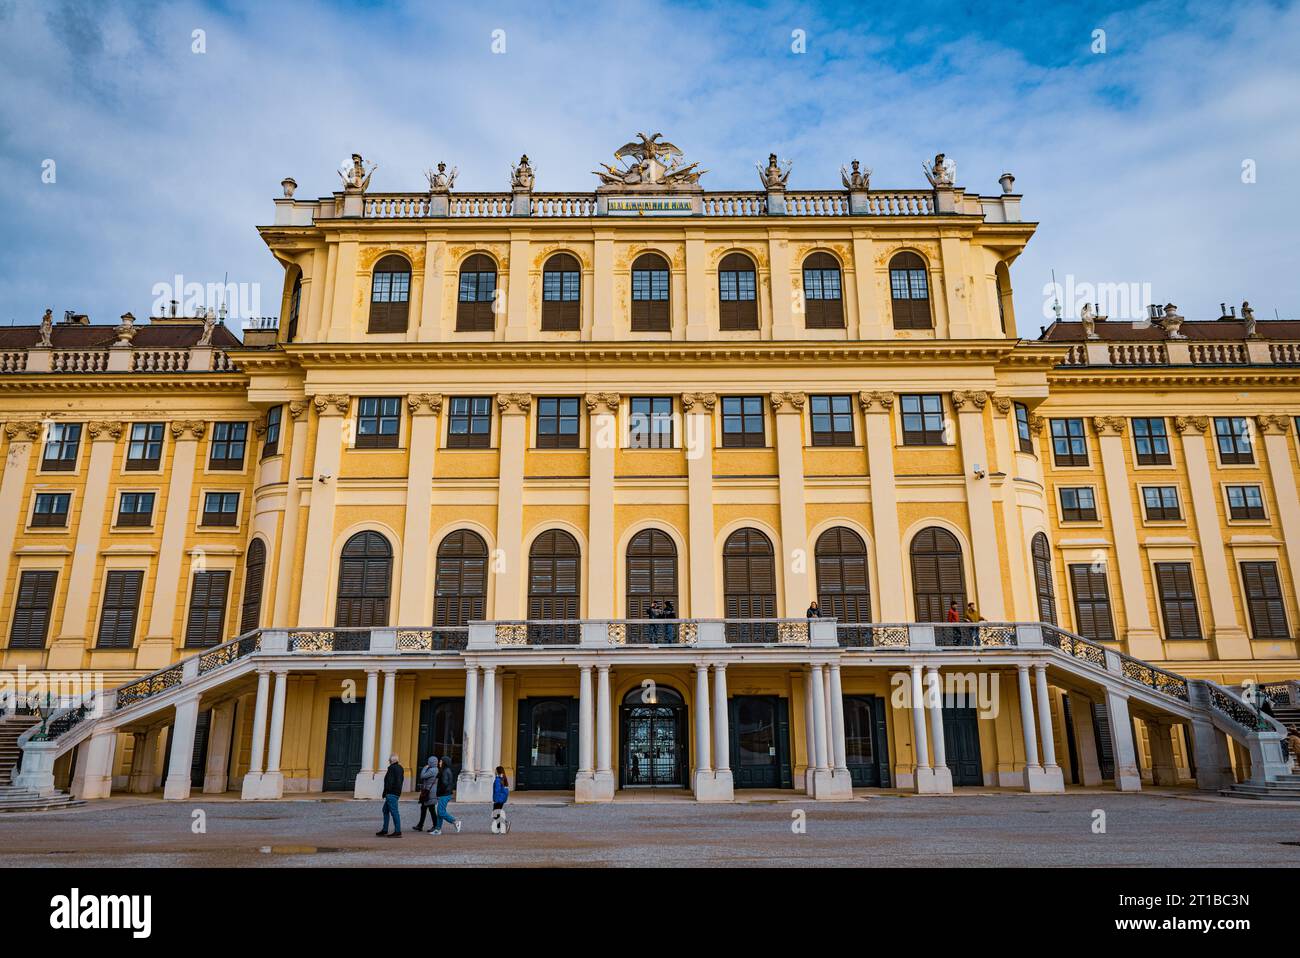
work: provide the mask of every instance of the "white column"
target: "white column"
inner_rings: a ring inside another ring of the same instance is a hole
[[[1048,688],[1045,664],[1035,664],[1034,669],[1035,675],[1036,703],[1038,715],[1040,736],[1042,741],[1042,763],[1045,780],[1045,790],[1056,791],[1064,791],[1063,773],[1057,762],[1056,757],[1050,698]]]
[[[164,800],[184,800],[190,798],[193,755],[199,710],[199,696],[176,703],[174,721],[169,738],[170,754],[167,777],[164,789]]]
[[[931,768],[930,764],[924,712],[924,695],[922,681],[922,666],[918,663],[911,665],[911,703],[913,730],[913,746],[916,770],[918,778],[923,769],[927,771]]]
[[[712,774],[709,732],[710,726],[708,668],[707,664],[696,665],[696,690],[694,698],[696,753],[696,778],[703,774]]]
[[[729,759],[730,742],[729,737],[729,711],[726,666],[723,662],[714,665],[713,730],[713,759],[715,778],[724,777],[731,778]]]
[[[464,717],[462,747],[462,769],[458,779],[457,788],[458,798],[463,793],[467,794],[473,791],[475,776],[473,768],[477,744],[476,734],[477,724],[477,704],[479,677],[479,668],[469,664],[466,668],[466,680],[464,702]]]
[[[382,776],[377,772],[375,748],[379,699],[378,670],[367,668],[364,701],[364,712],[361,768],[357,774],[354,785],[354,798],[378,798],[382,789]]]
[[[816,766],[815,705],[815,692],[811,667],[804,669],[804,720],[806,759],[805,782],[805,791],[811,796],[814,792],[814,778]]]
[[[713,424],[712,413],[717,400],[716,393],[699,393],[682,395],[684,445],[687,461],[688,496],[690,611],[683,605],[678,611],[681,616],[712,617],[717,615],[714,548],[713,467]]]
[[[594,712],[592,670],[592,665],[581,665],[579,679],[579,765],[575,781],[575,801],[590,801],[594,782]]]
[[[837,774],[841,771],[847,773],[847,767],[843,699],[841,670],[839,664],[830,664],[829,669],[830,689],[829,706],[830,710],[834,768]]]
[[[612,707],[610,677],[610,669],[608,665],[597,666],[597,705],[596,768],[594,788],[594,796],[601,800],[612,800],[614,796],[615,786],[612,770]]]
[[[1039,766],[1039,757],[1034,725],[1032,698],[1029,677],[1029,668],[1026,664],[1017,666],[1020,713],[1027,768]]]
[[[495,682],[495,716],[494,727],[496,731],[492,752],[492,767],[494,771],[497,765],[501,765],[502,745],[502,740],[505,734],[504,723],[504,712],[503,697],[504,683],[502,670],[497,668]]]
[[[279,670],[274,673],[275,681],[272,698],[271,716],[267,750],[267,766],[262,778],[262,783],[259,797],[279,799],[283,794],[283,776],[280,768],[282,752],[286,696],[287,692],[287,671]]]
[[[936,792],[944,793],[952,791],[952,782],[951,771],[946,758],[946,746],[943,716],[943,687],[941,673],[938,667],[931,666],[927,672],[927,709],[930,721],[930,735],[934,755],[933,772]]]
[[[263,767],[270,675],[269,671],[259,671],[255,702],[249,770],[244,778],[241,790],[242,798],[246,800],[259,797]]]
[[[484,670],[483,680],[482,725],[480,744],[481,757],[479,761],[480,776],[485,776],[489,783],[495,778],[494,752],[496,747],[497,731],[495,727],[495,721],[497,714],[496,696],[497,688],[497,670],[495,666],[486,666]]]
[[[395,670],[384,670],[383,675],[382,709],[380,719],[380,736],[379,761],[382,768],[387,769],[393,749],[397,674]],[[474,760],[471,752],[464,757],[466,766],[472,766]]]
[[[829,770],[829,762],[827,744],[827,714],[825,698],[825,682],[822,664],[813,664],[812,669],[812,677],[814,713],[816,772],[824,772]]]
[[[228,764],[237,702],[234,698],[213,707],[212,711],[208,737],[203,792],[217,794],[226,792],[228,786],[229,772]]]
[[[1127,695],[1106,689],[1106,702],[1114,765],[1114,784],[1116,789],[1122,791],[1137,791],[1141,789],[1141,779],[1133,737]]]

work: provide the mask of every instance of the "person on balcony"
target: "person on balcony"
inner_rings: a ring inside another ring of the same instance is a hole
[[[427,760],[426,764],[418,774],[418,780],[420,811],[419,819],[415,827],[415,831],[422,831],[427,813],[431,818],[431,829],[437,825],[436,800],[436,789],[438,773],[437,756],[430,755]]]
[[[817,600],[812,600],[806,612],[806,618],[810,619],[822,617],[821,616],[819,605]]]
[[[974,623],[986,621],[979,613],[975,603],[973,602],[968,602],[965,612],[965,621]]]
[[[677,635],[677,626],[674,620],[678,617],[677,616],[672,599],[664,600],[662,608],[661,617],[666,620],[670,620],[664,627],[666,642],[671,645],[676,643]]]
[[[389,765],[385,776],[382,795],[383,805],[383,828],[376,833],[376,837],[401,837],[401,828],[398,803],[404,779],[404,770],[396,753],[389,756]],[[391,816],[394,831],[389,832],[389,820]]]
[[[659,599],[654,599],[646,613],[648,619],[657,620],[662,618],[662,606]],[[649,644],[658,644],[661,636],[660,627],[655,620],[648,627],[648,640]]]
[[[447,811],[447,807],[452,799],[455,782],[449,756],[443,756],[440,760],[440,766],[437,778],[436,791],[436,814],[430,834],[436,836],[442,834],[442,821],[453,825],[458,834],[462,828],[462,823]]]

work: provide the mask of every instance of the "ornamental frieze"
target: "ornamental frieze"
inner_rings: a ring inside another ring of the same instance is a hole
[[[406,397],[406,402],[409,412],[413,415],[426,410],[430,414],[437,414],[442,410],[443,398],[440,394],[420,393],[421,394],[411,394]]]
[[[318,416],[323,417],[344,416],[348,414],[350,407],[350,396],[342,394],[322,394],[314,397],[312,401]]]
[[[86,431],[92,440],[101,438],[116,440],[121,438],[123,431],[123,423],[119,421],[92,421],[87,424]]]

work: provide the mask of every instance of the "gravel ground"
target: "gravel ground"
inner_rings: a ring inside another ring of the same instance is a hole
[[[122,797],[59,812],[0,814],[0,866],[52,867],[183,866],[418,866],[422,865],[727,866],[1227,866],[1300,866],[1300,807],[1222,799],[1187,792],[1147,790],[1137,795],[1095,790],[1048,797],[1011,792],[976,792],[934,798],[883,792],[848,803],[815,803],[793,795],[778,801],[706,806],[685,801],[577,806],[532,795],[510,805],[510,834],[490,834],[488,805],[452,805],[452,814],[464,815],[465,831],[435,837],[413,831],[416,804],[404,800],[401,809],[406,830],[401,839],[378,839],[379,802],[307,800],[247,804],[227,800],[174,802]],[[1093,833],[1097,809],[1106,812],[1105,834]],[[198,810],[205,817],[206,832],[194,833]],[[806,812],[806,832],[797,834],[794,827]]]

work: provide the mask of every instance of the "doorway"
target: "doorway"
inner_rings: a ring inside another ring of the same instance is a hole
[[[788,700],[774,696],[734,696],[730,700],[731,769],[735,788],[793,788],[790,762]]]
[[[578,700],[571,698],[528,698],[521,701],[516,776],[519,790],[536,789],[566,790],[575,787],[578,759]]]
[[[329,704],[325,756],[322,789],[326,791],[350,791],[354,789],[357,776],[361,770],[365,720],[365,701],[346,702],[341,699],[330,699]],[[386,766],[388,756],[383,756],[382,760]]]
[[[685,788],[687,781],[687,742],[685,701],[679,692],[664,686],[643,687],[639,686],[626,693],[620,711],[620,740],[621,744],[620,787],[666,787]]]

